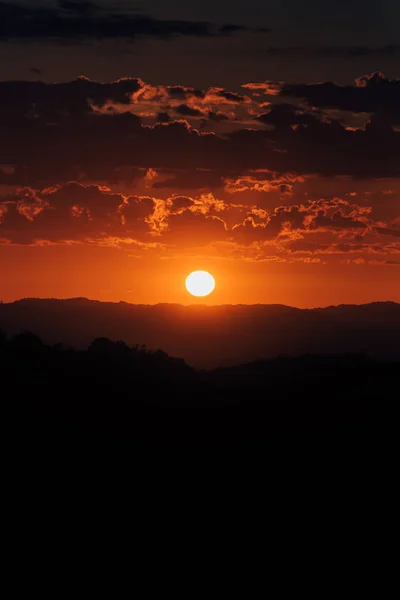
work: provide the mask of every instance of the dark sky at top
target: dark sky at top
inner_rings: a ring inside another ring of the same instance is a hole
[[[97,14],[106,15],[108,11],[134,16],[140,14],[162,21],[207,22],[216,27],[231,24],[253,28],[265,28],[270,31],[264,33],[240,32],[227,37],[182,35],[177,39],[165,40],[150,34],[129,43],[121,36],[99,44],[92,40],[80,41],[79,45],[69,38],[53,43],[51,53],[47,45],[39,38],[29,43],[20,39],[0,42],[0,79],[33,77],[31,69],[39,69],[47,80],[71,79],[83,73],[92,78],[109,80],[126,75],[138,76],[159,83],[176,82],[195,85],[211,83],[235,87],[247,80],[281,79],[290,80],[320,80],[328,78],[341,82],[349,82],[361,73],[382,70],[389,76],[395,76],[399,52],[397,47],[400,4],[392,0],[333,0],[300,2],[296,0],[204,0],[200,2],[153,0],[97,0],[93,2],[59,2],[52,0],[25,3],[21,0],[6,0],[0,6],[26,6],[32,8],[47,7],[59,11],[63,7],[75,5],[76,13],[84,14],[89,4],[98,7]]]
[[[338,43],[343,43],[343,35],[354,41],[369,40],[376,43],[395,43],[397,38],[398,22],[400,11],[399,3],[394,0],[305,0],[224,0],[203,0],[199,2],[189,2],[185,0],[175,0],[171,2],[164,0],[97,0],[96,4],[100,7],[119,7],[125,10],[131,10],[166,19],[205,20],[213,22],[233,22],[241,24],[272,27],[277,35],[294,35],[296,40],[309,41],[321,40],[327,36]],[[48,0],[39,3],[50,5],[57,5],[57,0]],[[15,4],[22,3],[17,0],[10,0]]]

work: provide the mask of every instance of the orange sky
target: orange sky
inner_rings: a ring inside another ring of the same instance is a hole
[[[400,289],[397,269],[392,267],[353,265],[287,264],[283,265],[215,259],[200,261],[193,259],[173,259],[169,260],[133,259],[120,251],[100,248],[54,247],[21,247],[3,247],[0,251],[1,262],[0,271],[1,282],[0,298],[6,302],[25,297],[86,297],[103,301],[155,304],[165,302],[192,304],[280,303],[300,307],[311,307],[345,303],[363,303],[388,299],[400,302]],[[215,277],[217,284],[215,292],[206,298],[196,299],[188,294],[184,286],[186,274],[198,268],[208,269]]]
[[[175,302],[240,303],[279,303],[302,307],[384,300],[400,301],[400,116],[392,106],[400,105],[400,83],[378,73],[357,79],[351,87],[332,84],[294,84],[271,81],[244,83],[235,92],[216,85],[203,89],[174,85],[156,85],[132,78],[103,84],[83,78],[67,83],[0,82],[0,134],[9,142],[0,148],[0,300],[9,301],[24,297],[85,297],[102,300],[141,303]],[[183,284],[187,275],[198,268],[212,272],[218,286],[208,299],[196,300],[188,295]]]

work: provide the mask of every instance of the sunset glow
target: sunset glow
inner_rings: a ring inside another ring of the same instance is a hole
[[[140,19],[133,0],[127,0],[108,10],[109,0],[94,2],[61,2],[7,0],[0,5],[0,135],[4,142],[0,150],[0,301],[9,302],[24,297],[86,297],[103,301],[139,303],[185,303],[189,297],[182,282],[198,263],[207,265],[219,284],[209,303],[222,304],[274,303],[308,307],[400,299],[400,85],[395,67],[400,46],[384,36],[385,24],[397,23],[400,9],[385,7],[379,27],[360,24],[369,12],[356,10],[358,22],[346,43],[343,27],[335,43],[336,3],[328,3],[326,21],[314,23],[314,8],[302,7],[308,29],[291,33],[285,4],[251,0],[252,10],[243,0],[176,4],[144,0]],[[130,53],[134,46],[139,62],[133,62]],[[369,30],[368,41],[356,37]],[[330,40],[325,50],[320,39]],[[9,50],[18,48],[9,61]]]

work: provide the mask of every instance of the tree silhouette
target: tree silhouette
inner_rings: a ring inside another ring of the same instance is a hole
[[[115,342],[105,337],[94,339],[87,350],[67,349],[61,345],[46,346],[38,336],[27,331],[9,339],[0,330],[0,376],[2,383],[2,402],[7,414],[14,414],[14,427],[23,422],[32,427],[56,432],[61,423],[74,423],[130,437],[134,435],[159,443],[174,443],[175,439],[208,443],[209,436],[220,443],[228,443],[233,438],[245,440],[252,436],[264,437],[272,432],[291,428],[316,427],[321,423],[355,422],[361,413],[369,409],[372,415],[377,410],[376,397],[382,402],[391,397],[392,391],[399,383],[398,363],[379,363],[357,355],[284,357],[209,371],[196,371],[182,359],[171,357],[161,349],[149,350],[143,345],[130,346],[122,341]]]
[[[5,348],[6,347],[7,337],[5,332],[1,329],[0,330],[0,350]]]
[[[29,354],[34,354],[41,351],[44,346],[42,340],[36,335],[30,332],[23,332],[12,337],[10,343],[12,349],[20,353]]]
[[[103,337],[94,339],[88,348],[88,352],[92,354],[103,355],[113,355],[115,352],[115,348],[116,344],[107,338]]]

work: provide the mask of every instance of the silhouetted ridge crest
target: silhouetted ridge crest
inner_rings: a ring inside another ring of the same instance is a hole
[[[392,302],[379,302],[363,305],[346,305],[312,309],[301,309],[279,305],[225,305],[215,306],[167,304],[149,305],[138,305],[126,303],[105,303],[82,298],[65,300],[49,299],[28,299],[8,304],[0,304],[0,325],[10,336],[28,330],[35,333],[47,344],[63,343],[80,349],[87,348],[93,339],[103,336],[113,341],[124,340],[130,346],[145,344],[150,348],[162,348],[169,356],[179,356],[195,367],[212,368],[246,363],[260,359],[269,359],[284,355],[289,356],[329,354],[364,354],[372,358],[388,360],[400,360],[400,305]]]

